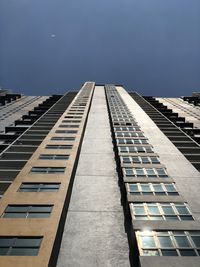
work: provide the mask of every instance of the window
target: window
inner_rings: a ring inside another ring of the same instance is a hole
[[[34,167],[31,169],[31,173],[38,173],[38,174],[42,173],[45,174],[43,173],[49,174],[60,173],[64,173],[65,169],[64,167]]]
[[[0,239],[0,254],[1,256],[5,255],[12,256],[34,256],[38,255],[39,249],[42,241],[42,237],[11,237],[13,236],[7,237],[1,236]]]
[[[61,141],[59,140],[68,141],[74,141],[75,139],[75,137],[63,137],[55,136],[57,137],[52,137],[51,140],[54,141]]]
[[[70,119],[81,119],[83,117],[81,116],[65,116],[65,118]]]
[[[73,146],[71,145],[46,145],[46,147],[44,148],[49,149],[72,149]]]
[[[39,157],[40,160],[67,160],[69,159],[69,155],[57,154],[41,154]]]
[[[59,127],[64,128],[77,128],[80,126],[78,125],[72,125],[66,124],[62,124],[60,125],[59,126]]]
[[[187,220],[194,220],[186,204],[187,203],[131,203],[130,206],[133,218],[139,220],[180,220],[178,221]],[[141,210],[142,208],[143,212],[138,212],[138,210]]]
[[[148,144],[148,143],[147,139],[132,139],[128,138],[130,139],[116,139],[117,144]]]
[[[54,132],[61,134],[59,133],[66,134],[77,134],[78,131],[76,130],[57,130]]]
[[[200,231],[158,231],[160,232],[152,231],[137,231],[136,233],[140,254],[144,256],[200,256]]]
[[[82,121],[78,120],[63,120],[62,123],[80,123]]]
[[[154,153],[152,147],[148,146],[143,146],[145,147],[141,146],[119,146],[118,149],[120,153]]]
[[[115,132],[120,131],[140,131],[140,127],[114,127],[114,130]]]
[[[126,168],[122,168],[124,173],[126,177],[141,177],[158,178],[167,178],[168,176],[164,168],[128,168],[124,167]]]
[[[145,157],[141,156],[142,157],[138,156],[134,156],[130,157],[121,156],[120,159],[121,157],[121,162],[125,164],[158,164],[160,163],[158,157],[154,156],[143,156]]]
[[[61,183],[22,183],[18,191],[21,192],[57,192],[59,190],[60,184]]]
[[[116,132],[115,135],[117,137],[144,137],[143,133],[141,132]]]
[[[51,205],[8,205],[2,216],[4,218],[46,218],[50,216],[52,209],[53,206]]]
[[[167,195],[171,196],[175,195],[179,195],[173,183],[166,183],[168,184],[162,183],[157,183],[159,184],[153,183],[131,183],[127,184],[128,191],[130,194],[137,195],[154,195],[158,196]]]

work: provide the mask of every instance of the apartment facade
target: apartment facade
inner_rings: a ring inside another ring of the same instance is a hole
[[[0,266],[56,266],[60,267],[73,266],[153,266],[187,266],[196,267],[200,265],[200,198],[199,194],[200,184],[200,151],[198,133],[199,118],[192,119],[184,109],[194,109],[197,115],[199,110],[198,96],[193,96],[194,103],[187,104],[189,99],[178,99],[178,104],[163,98],[143,97],[135,92],[129,93],[120,85],[97,85],[93,82],[86,82],[78,92],[69,92],[62,96],[52,96],[20,119],[20,123],[6,128],[5,133],[0,135],[0,139],[7,142],[0,155],[0,189],[1,193],[0,218]]]

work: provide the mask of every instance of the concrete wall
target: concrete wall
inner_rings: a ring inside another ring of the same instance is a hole
[[[184,101],[180,98],[155,98],[158,100],[169,108],[173,110],[174,112],[178,113],[180,117],[185,117],[187,122],[189,122],[193,123],[195,127],[200,128],[200,107],[196,107],[192,104],[191,104],[186,101]]]
[[[59,267],[76,267],[113,266],[124,267],[129,266],[129,253],[128,242],[124,227],[124,217],[120,201],[121,196],[118,185],[118,180],[115,163],[107,108],[104,90],[103,86],[96,86],[95,89],[86,129],[75,179],[69,208],[62,240],[60,252],[57,265]]]

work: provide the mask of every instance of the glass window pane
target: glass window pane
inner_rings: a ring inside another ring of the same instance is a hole
[[[28,218],[46,218],[50,217],[50,213],[29,213],[28,216]]]
[[[6,218],[26,218],[27,217],[27,213],[4,213],[3,217]]]
[[[200,247],[200,236],[191,236],[192,239],[196,247]]]
[[[152,185],[154,189],[154,191],[159,192],[163,192],[163,189],[161,185],[159,184],[154,184]]]
[[[136,175],[139,176],[145,176],[144,170],[142,169],[136,168],[135,171],[136,171]]]
[[[178,216],[174,215],[166,215],[164,216],[166,220],[179,220]]]
[[[171,215],[175,214],[175,213],[172,207],[171,206],[167,206],[161,205],[164,213],[166,214],[170,214],[168,215],[173,214]]]
[[[151,250],[147,249],[149,250],[145,249],[143,251],[143,255],[146,256],[159,256],[158,250]]]
[[[52,208],[52,206],[32,206],[30,210],[31,212],[35,211],[36,213],[36,211],[41,212],[51,212]]]
[[[165,187],[168,192],[176,192],[176,190],[173,184],[165,184]]]
[[[134,213],[138,215],[144,215],[145,213],[144,207],[142,206],[134,206]]]
[[[148,157],[142,157],[141,160],[142,158],[142,163],[146,164],[149,163],[150,163],[150,161]]]
[[[176,236],[174,237],[176,241],[178,246],[181,247],[191,247],[191,246],[186,236]]]
[[[154,239],[152,236],[141,236],[142,247],[145,248],[151,248],[156,247]]]
[[[169,236],[158,236],[158,239],[160,243],[160,247],[163,248],[169,247],[173,247],[173,245]]]
[[[30,206],[9,206],[6,208],[6,212],[27,212],[29,210]]]
[[[149,214],[154,215],[159,215],[160,213],[158,207],[156,206],[146,205],[148,206],[148,210]]]
[[[1,248],[0,246],[0,255],[7,255],[8,251],[9,248]]]
[[[145,184],[141,184],[141,187],[142,191],[151,191],[150,186],[151,185],[146,184],[145,186]]]
[[[190,214],[186,206],[182,205],[178,206],[179,205],[175,205],[176,208],[180,215],[181,214]]]
[[[132,162],[135,163],[140,163],[140,161],[139,157],[132,157]]]
[[[12,249],[9,254],[9,255],[24,256],[34,256],[38,255],[38,253],[39,249],[37,248],[12,248]]]
[[[13,242],[13,238],[0,238],[0,247],[10,247],[11,246]]]
[[[192,250],[186,250],[180,249],[179,251],[182,257],[183,256],[196,256],[196,252],[195,251],[191,249]]]
[[[147,175],[150,176],[156,176],[155,171],[152,169],[146,169]]]
[[[159,176],[167,176],[165,170],[163,169],[156,169]]]
[[[162,251],[162,255],[165,256],[178,256],[177,251],[175,250],[160,250]]]
[[[42,238],[17,238],[15,243],[15,247],[39,247],[41,242]]]
[[[137,192],[138,190],[138,186],[133,184],[130,184],[129,187],[130,188],[130,192]]]
[[[146,256],[159,256],[159,252],[156,250],[143,250],[143,255]]]

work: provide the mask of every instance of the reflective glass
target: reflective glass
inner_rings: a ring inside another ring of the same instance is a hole
[[[192,239],[196,247],[200,247],[200,236],[191,236]]]
[[[172,207],[171,206],[167,206],[161,205],[164,213],[167,214],[173,214],[171,215],[175,214],[175,213]]]
[[[163,248],[169,247],[173,247],[172,241],[171,240],[169,236],[158,236],[158,239],[160,243],[160,247]]]
[[[149,214],[154,215],[159,215],[160,213],[158,207],[156,206],[146,205],[148,206],[148,210]]]
[[[134,206],[134,210],[135,214],[140,215],[146,214],[145,213],[145,211],[143,206]]]
[[[142,247],[145,248],[149,248],[150,247],[151,248],[156,247],[154,239],[152,236],[141,236]]]
[[[181,247],[191,247],[191,246],[186,236],[175,236],[175,240],[176,240],[178,246]]]

